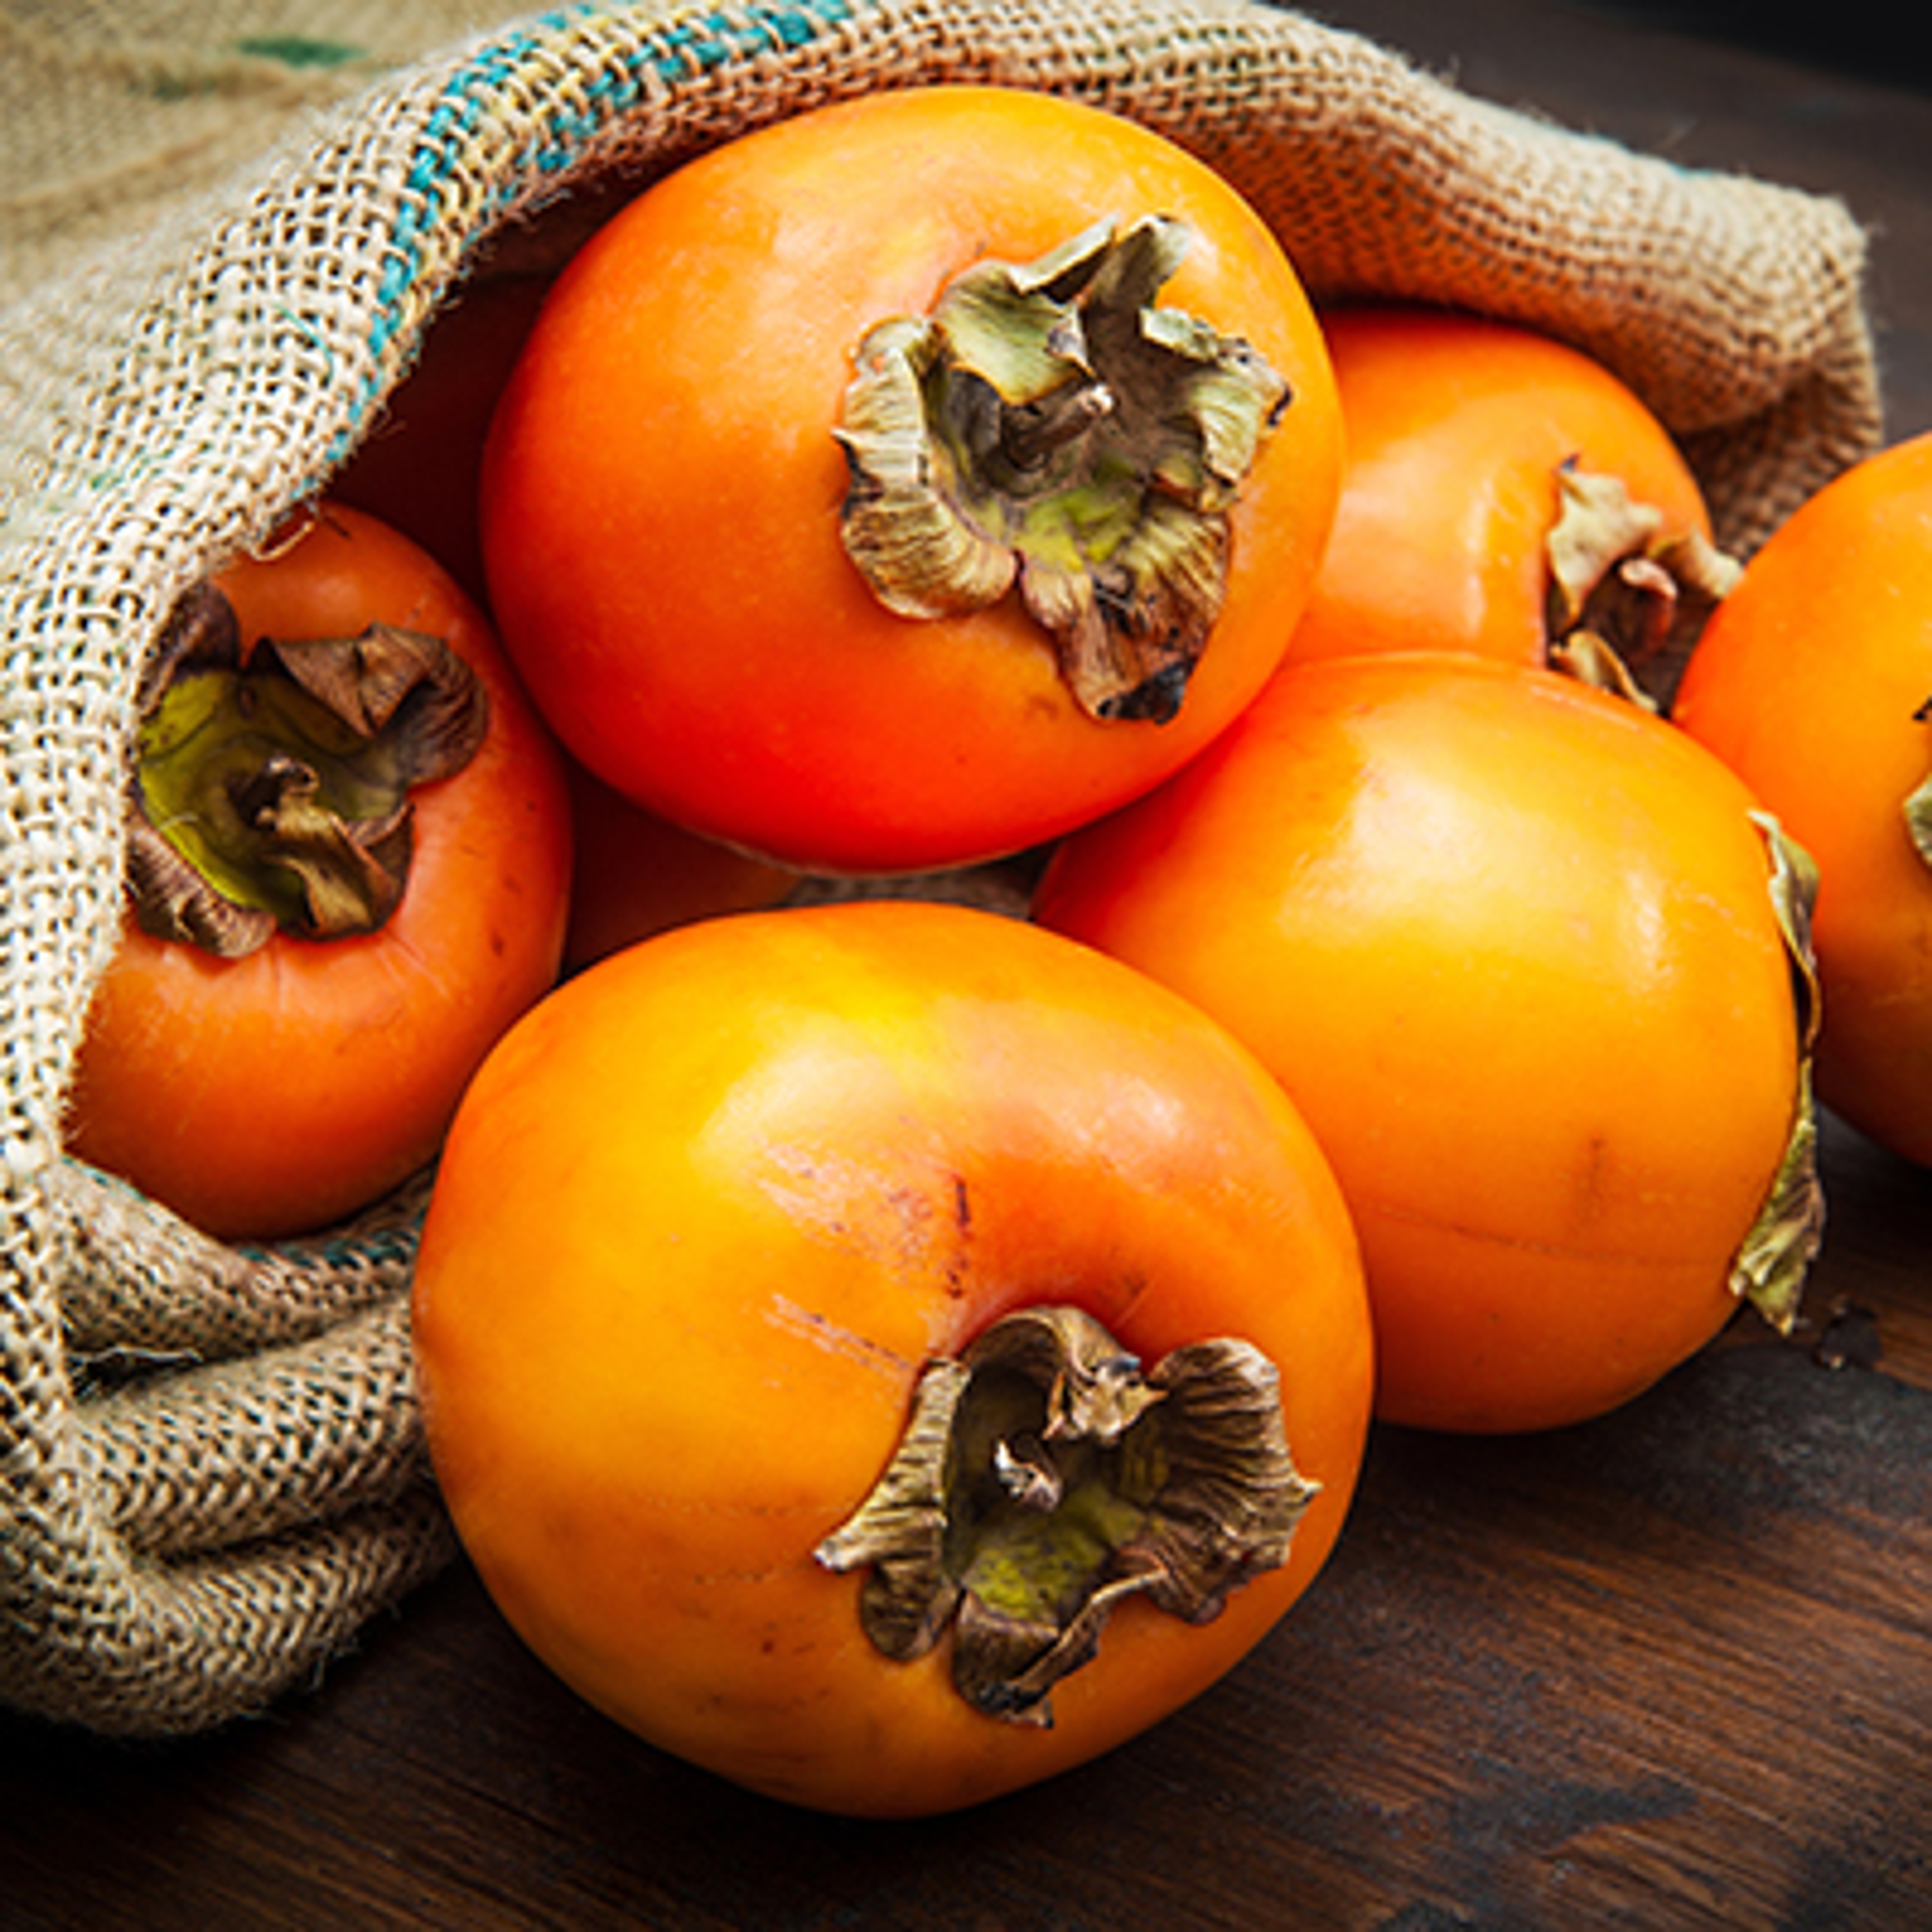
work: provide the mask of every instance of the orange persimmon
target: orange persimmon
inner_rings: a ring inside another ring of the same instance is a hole
[[[1447,652],[1366,656],[1289,667],[1225,739],[1160,791],[1060,846],[1036,896],[1040,921],[1136,964],[1221,1018],[1281,1079],[1335,1166],[1361,1237],[1382,1362],[1378,1413],[1395,1422],[1470,1430],[1528,1430],[1586,1418],[1634,1396],[1714,1336],[1748,1292],[1779,1322],[1788,1317],[1814,1240],[1802,935],[1802,868],[1719,760],[1648,711],[1547,670]]]
[[[569,803],[557,748],[525,700],[482,612],[425,551],[360,512],[329,504],[299,518],[266,553],[224,568],[184,613],[184,657],[142,724],[135,783],[145,809],[130,817],[135,894],[80,1042],[67,1144],[79,1157],[124,1178],[217,1235],[261,1239],[314,1229],[374,1200],[431,1161],[465,1082],[500,1032],[555,980],[565,929],[571,858]],[[397,734],[417,724],[432,743],[460,713],[461,751],[412,776],[419,756]]]
[[[376,517],[423,546],[478,603],[488,604],[478,527],[478,496],[484,448],[496,405],[548,290],[550,277],[535,272],[494,275],[459,287],[431,322],[417,362],[387,398],[369,434],[330,484],[332,499]]]
[[[1371,651],[1451,649],[1538,664],[1582,652],[1581,672],[1601,682],[1605,646],[1632,673],[1661,649],[1680,617],[1700,614],[1729,578],[1729,566],[1711,549],[1712,526],[1700,484],[1675,441],[1646,404],[1607,367],[1579,350],[1533,328],[1460,312],[1394,303],[1337,308],[1322,314],[1341,402],[1348,453],[1335,527],[1288,655],[1291,662]]]
[[[1756,553],[1694,651],[1673,704],[1672,720],[1734,768],[1810,854],[1820,873],[1813,932],[1823,1006],[1816,1069],[1820,1100],[1906,1160],[1932,1166],[1932,434],[1868,457],[1803,503]]]
[[[1328,532],[1341,465],[1339,416],[1322,334],[1280,242],[1223,178],[1152,130],[1090,106],[1020,88],[958,86],[888,91],[794,117],[707,152],[647,188],[578,252],[548,299],[497,411],[484,460],[482,530],[493,607],[530,689],[565,744],[605,781],[674,822],[805,870],[892,872],[951,866],[1030,847],[1145,789],[1208,742],[1255,694],[1281,656]]]
[[[1151,980],[1022,921],[955,905],[890,900],[746,914],[654,938],[566,982],[506,1037],[465,1096],[440,1167],[416,1272],[414,1330],[430,1449],[458,1532],[493,1598],[536,1653],[593,1705],[658,1745],[770,1795],[835,1812],[903,1816],[963,1807],[1076,1765],[1135,1735],[1228,1671],[1290,1609],[1323,1565],[1350,1506],[1370,1412],[1372,1340],[1354,1235],[1328,1165],[1276,1084],[1219,1026]]]
[[[624,946],[695,919],[776,905],[797,885],[797,876],[783,868],[691,832],[638,806],[596,778],[574,760],[566,760],[573,806],[575,857],[563,966],[573,972]]]

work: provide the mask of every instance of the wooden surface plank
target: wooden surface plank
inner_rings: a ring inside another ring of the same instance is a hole
[[[1291,1927],[1506,1932],[1524,1928],[1911,1928],[1932,1924],[1932,1179],[1828,1123],[1828,1233],[1798,1334],[1780,1342],[1746,1315],[1716,1348],[1619,1414],[1581,1429],[1494,1442],[1378,1430],[1348,1533],[1316,1590],[1243,1666],[1197,1702],[1108,1760],[969,1815],[888,1828],[818,1820],[750,1797],[652,1750],[588,1711],[530,1658],[460,1568],[381,1622],[315,1690],[221,1735],[163,1749],[101,1743],[0,1718],[0,1926],[8,1932],[205,1932],[205,1928],[690,1928],[690,1932]],[[1488,94],[1696,163],[1736,166],[1840,195],[1876,230],[1873,282],[1894,436],[1932,425],[1932,98],[1808,64],[1671,37],[1560,0],[1337,0],[1320,8]]]
[[[815,1820],[748,1796],[655,1753],[580,1706],[520,1648],[465,1570],[423,1592],[314,1693],[232,1732],[170,1748],[103,1744],[0,1721],[0,1924],[23,1928],[373,1927],[1048,1928],[1144,1926],[1911,1928],[1932,1912],[1932,1389],[1892,1372],[1893,1335],[1927,1332],[1932,1292],[1921,1269],[1932,1180],[1834,1129],[1826,1174],[1855,1203],[1818,1284],[1874,1305],[1876,1365],[1828,1366],[1810,1337],[1780,1343],[1753,1324],[1615,1417],[1535,1438],[1465,1439],[1378,1431],[1348,1532],[1316,1591],[1242,1667],[1196,1704],[1111,1759],[966,1816],[886,1827]]]

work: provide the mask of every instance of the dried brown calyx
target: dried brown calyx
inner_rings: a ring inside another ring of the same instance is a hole
[[[950,1630],[954,1684],[976,1709],[1007,1720],[1049,1724],[1052,1686],[1092,1658],[1114,1606],[1135,1594],[1190,1622],[1209,1621],[1240,1584],[1286,1561],[1294,1526],[1317,1487],[1295,1472],[1283,1432],[1275,1369],[1247,1342],[1220,1338],[1177,1349],[1147,1372],[1094,1318],[1070,1306],[1023,1310],[994,1324],[960,1358],[934,1360],[922,1375],[902,1444],[879,1482],[854,1516],[818,1547],[818,1562],[837,1573],[866,1568],[860,1607],[864,1630],[883,1654],[902,1661],[925,1654]]]
[[[405,892],[412,850],[411,788],[462,770],[488,732],[488,697],[474,671],[440,638],[377,623],[356,637],[263,640],[247,652],[232,604],[212,584],[202,584],[178,609],[144,682],[128,812],[129,884],[138,920],[146,931],[232,958],[252,952],[278,931],[321,940],[376,930],[391,916]]]
[[[1190,232],[1177,220],[1152,216],[1120,231],[1103,222],[1029,265],[979,262],[946,286],[929,315],[884,320],[859,344],[838,434],[850,469],[842,530],[848,552],[886,608],[906,617],[931,618],[988,607],[1016,585],[1028,612],[1050,636],[1064,681],[1083,710],[1097,719],[1165,722],[1174,716],[1224,598],[1229,554],[1228,513],[1264,441],[1289,403],[1288,386],[1253,347],[1155,299],[1186,254]]]
[[[1932,868],[1932,771],[1907,796],[1902,808],[1906,830],[1921,861]],[[1913,712],[1914,721],[1924,723],[1932,720],[1932,698],[1927,698]]]
[[[1796,1008],[1798,1059],[1797,1096],[1791,1130],[1780,1166],[1755,1222],[1732,1262],[1732,1288],[1780,1333],[1789,1334],[1795,1322],[1806,1276],[1820,1246],[1823,1226],[1824,1196],[1816,1164],[1817,1130],[1812,1068],[1822,1004],[1811,941],[1811,918],[1819,882],[1816,864],[1770,814],[1758,812],[1751,816],[1768,848],[1772,900],[1786,944]]]
[[[1742,566],[1698,532],[1665,538],[1660,509],[1635,500],[1619,478],[1591,472],[1572,460],[1558,469],[1559,512],[1546,541],[1548,659],[1553,667],[1654,710],[1656,704],[1637,679],[1637,668],[1660,661],[1696,628],[1736,581]]]

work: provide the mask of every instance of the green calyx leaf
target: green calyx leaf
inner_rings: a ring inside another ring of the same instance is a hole
[[[129,806],[129,878],[137,916],[146,930],[230,958],[244,956],[278,932],[323,940],[379,928],[405,893],[412,850],[411,788],[461,770],[488,731],[488,699],[473,671],[440,639],[380,624],[353,638],[261,640],[248,652],[228,600],[206,584],[185,602],[146,681]]]
[[[899,1450],[868,1498],[815,1553],[835,1573],[866,1569],[860,1612],[867,1636],[884,1654],[904,1661],[926,1654],[950,1631],[954,1685],[976,1710],[1010,1721],[1049,1724],[1052,1686],[1094,1657],[1112,1610],[1130,1594],[1192,1622],[1208,1621],[1242,1582],[1286,1561],[1294,1528],[1316,1487],[1295,1472],[1284,1436],[1274,1366],[1245,1342],[1217,1339],[1177,1350],[1146,1374],[1100,1324],[1076,1308],[1026,1309],[995,1324],[962,1357],[928,1365]]]
[[[1902,809],[1906,830],[1920,860],[1929,867],[1932,867],[1932,772],[1929,772],[1906,798]],[[1912,714],[1916,722],[1923,722],[1932,718],[1932,698],[1927,699]]]
[[[1806,1278],[1822,1240],[1825,1198],[1816,1163],[1818,1136],[1811,1069],[1822,1004],[1810,932],[1819,878],[1815,863],[1770,814],[1755,812],[1751,818],[1766,842],[1771,862],[1770,892],[1789,956],[1796,1016],[1798,1056],[1797,1094],[1790,1136],[1780,1166],[1755,1221],[1732,1261],[1732,1288],[1780,1334],[1788,1334],[1795,1324]]]
[[[980,262],[948,284],[929,316],[890,318],[863,338],[838,430],[850,476],[841,528],[848,554],[886,607],[908,618],[928,619],[986,608],[1017,586],[1028,612],[1048,635],[1064,682],[1084,710],[1097,719],[1166,721],[1175,715],[1226,595],[1229,512],[1264,442],[1290,400],[1287,386],[1252,346],[1184,312],[1154,305],[1189,245],[1184,226],[1156,216],[1120,231],[1102,222],[1029,265]]]

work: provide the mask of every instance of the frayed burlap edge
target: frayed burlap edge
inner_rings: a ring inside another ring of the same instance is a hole
[[[226,187],[0,315],[0,584],[6,831],[0,854],[0,997],[8,1070],[0,1184],[0,1700],[111,1732],[190,1732],[260,1707],[339,1651],[364,1620],[446,1562],[453,1546],[425,1474],[409,1363],[406,1284],[417,1200],[392,1204],[337,1238],[256,1256],[221,1248],[64,1157],[59,1127],[75,1041],[119,915],[118,797],[137,668],[179,594],[320,488],[373,422],[441,301],[491,249],[568,222],[572,191],[615,170],[638,179],[769,119],[850,93],[943,78],[1062,90],[1132,116],[1193,148],[1236,182],[1276,227],[1318,297],[1396,296],[1467,306],[1550,329],[1616,368],[1683,439],[1732,547],[1748,550],[1804,496],[1879,440],[1876,379],[1862,305],[1863,236],[1838,204],[1754,182],[1690,172],[1471,100],[1364,42],[1284,11],[1210,0],[1022,6],[799,0],[706,10],[590,7],[534,17],[408,68],[304,125]]]

